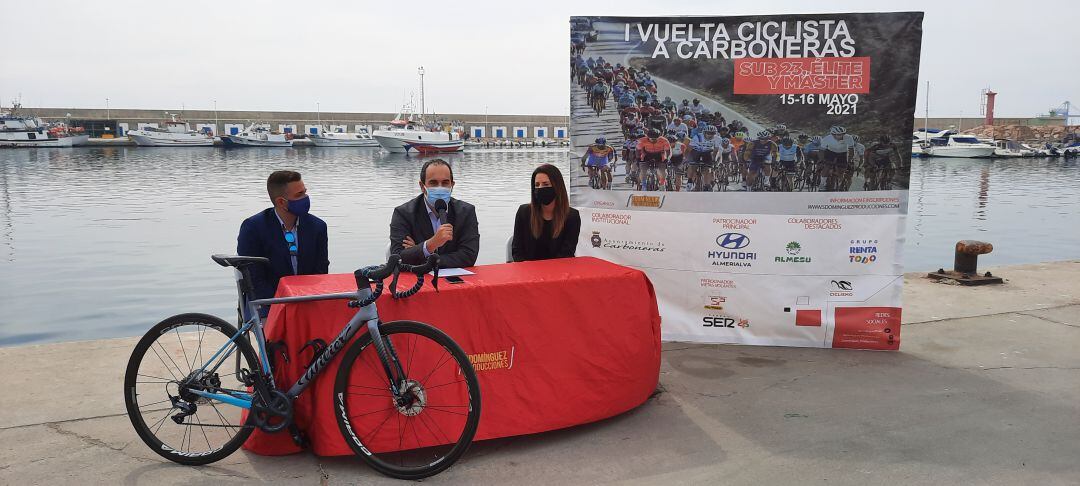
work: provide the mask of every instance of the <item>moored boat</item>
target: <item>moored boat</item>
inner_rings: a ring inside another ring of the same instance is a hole
[[[0,112],[0,147],[70,147],[87,144],[89,138],[88,134],[83,134],[81,128],[72,129],[62,124],[48,125],[39,118],[18,113],[20,107],[19,103],[14,103],[10,112]]]
[[[994,145],[980,142],[975,136],[962,135],[950,130],[940,130],[929,129],[915,131],[915,137],[922,144],[924,155],[934,157],[959,158],[984,158],[993,156],[996,148]]]
[[[127,137],[139,146],[213,146],[213,136],[208,133],[200,133],[190,129],[188,123],[178,118],[177,114],[171,114],[171,119],[164,122],[165,127],[148,127],[127,132]]]
[[[293,141],[284,134],[273,132],[267,127],[263,125],[252,123],[240,133],[233,135],[224,135],[220,138],[226,147],[241,146],[284,147],[292,147]]]
[[[318,146],[341,147],[379,147],[380,145],[365,128],[360,128],[357,132],[352,133],[341,131],[330,131],[320,130],[320,133],[308,136],[314,145]]]
[[[384,150],[393,153],[407,153],[413,150],[422,153],[448,153],[459,152],[464,149],[464,142],[457,133],[449,132],[435,132],[427,130],[422,124],[403,114],[399,115],[390,125],[373,132],[372,136]]]

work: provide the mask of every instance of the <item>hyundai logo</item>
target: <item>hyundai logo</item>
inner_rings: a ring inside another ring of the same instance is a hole
[[[741,249],[747,247],[751,240],[745,235],[738,233],[726,233],[720,235],[716,238],[716,242],[720,247],[731,250]]]

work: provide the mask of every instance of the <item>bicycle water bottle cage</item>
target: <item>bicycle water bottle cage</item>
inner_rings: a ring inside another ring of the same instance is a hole
[[[306,369],[316,362],[326,349],[328,345],[326,341],[320,338],[316,338],[308,341],[300,350],[299,353],[303,353],[305,349],[311,348],[313,353],[312,357],[304,367]]]

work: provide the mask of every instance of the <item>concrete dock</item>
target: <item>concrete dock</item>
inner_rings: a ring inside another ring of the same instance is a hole
[[[456,484],[573,484],[618,483],[645,484],[1079,484],[1080,475],[1080,261],[988,269],[1008,279],[1005,285],[971,288],[935,283],[916,273],[906,277],[901,351],[895,352],[682,344],[665,343],[658,393],[639,408],[613,419],[561,431],[477,443],[459,464],[426,482]],[[241,451],[220,462],[199,468],[174,465],[157,456],[138,439],[125,416],[120,387],[125,365],[137,338],[0,348],[4,393],[0,393],[0,484],[175,484],[179,483],[394,484],[351,457],[320,458],[307,453],[283,457],[264,457]]]

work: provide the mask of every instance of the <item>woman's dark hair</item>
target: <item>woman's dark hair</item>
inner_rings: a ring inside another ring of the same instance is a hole
[[[557,238],[563,229],[570,209],[568,196],[561,171],[552,164],[543,164],[536,168],[531,176],[530,189],[530,196],[535,192],[536,175],[543,173],[548,176],[552,186],[555,190],[554,209],[552,224],[552,237]],[[530,228],[533,238],[540,238],[543,227],[543,217],[542,206],[536,201],[534,196],[530,198]]]

